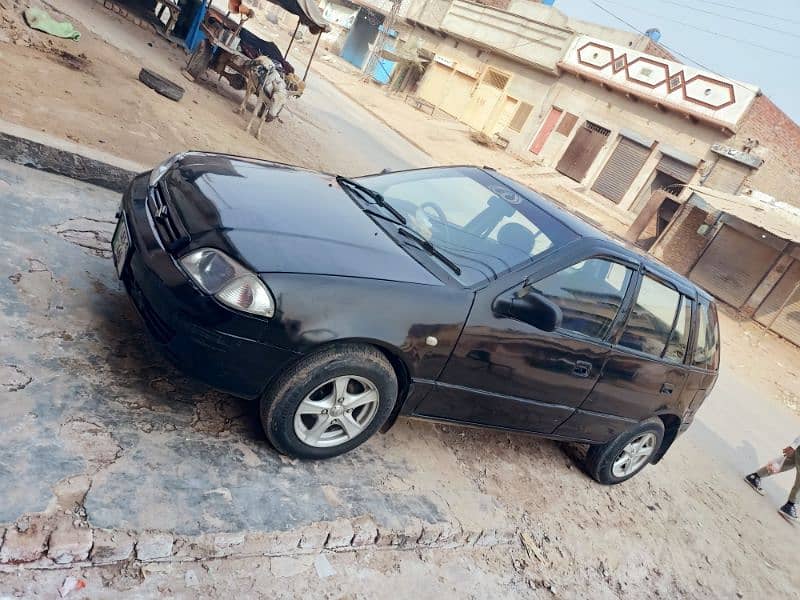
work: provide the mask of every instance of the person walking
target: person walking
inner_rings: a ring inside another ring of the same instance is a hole
[[[792,444],[783,449],[782,456],[771,461],[766,465],[745,477],[745,481],[759,494],[764,495],[765,491],[761,485],[761,479],[779,473],[795,469],[795,481],[786,503],[779,508],[779,512],[785,519],[794,524],[798,522],[797,502],[800,497],[800,464],[800,455],[798,455],[798,446],[800,446],[800,437],[797,437]]]

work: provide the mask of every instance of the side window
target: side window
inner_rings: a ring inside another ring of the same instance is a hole
[[[693,365],[701,368],[712,369],[717,369],[719,365],[719,331],[717,315],[715,307],[703,302],[699,304],[699,314],[697,342],[693,359]]]
[[[679,307],[680,295],[677,291],[645,276],[642,281],[636,302],[632,310],[620,341],[619,345],[639,351],[657,357],[661,357],[669,341],[676,315]]]
[[[683,297],[680,309],[676,323],[669,340],[664,357],[668,360],[676,362],[683,362],[688,346],[689,336],[691,328],[692,310],[692,303],[689,298]]]
[[[562,329],[595,338],[601,339],[605,337],[619,310],[632,275],[632,270],[618,263],[603,259],[588,259],[553,274],[531,285],[532,289],[551,300],[561,308],[563,314]]]

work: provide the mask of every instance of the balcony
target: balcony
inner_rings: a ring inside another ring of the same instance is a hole
[[[495,8],[462,0],[453,0],[441,23],[441,29],[453,36],[470,42],[485,48],[495,54],[503,55],[511,59],[556,75],[558,62],[564,54],[572,38],[572,31],[568,29]]]

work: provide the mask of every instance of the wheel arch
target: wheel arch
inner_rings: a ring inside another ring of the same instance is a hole
[[[668,413],[654,415],[662,421],[664,428],[664,434],[661,445],[650,463],[655,464],[661,460],[676,439],[679,432],[682,421],[680,417],[674,414]]]

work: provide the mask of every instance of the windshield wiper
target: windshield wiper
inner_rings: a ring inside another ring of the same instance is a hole
[[[446,265],[458,275],[462,274],[459,266],[427,240],[412,230],[406,228],[400,227],[397,232],[404,237],[414,240],[419,246],[437,258]]]
[[[370,198],[378,205],[390,212],[399,221],[405,225],[407,221],[406,219],[399,211],[386,201],[380,193],[365,186],[349,178],[341,176],[336,176],[336,180],[340,185],[344,184],[351,188],[360,192],[364,195]]]

